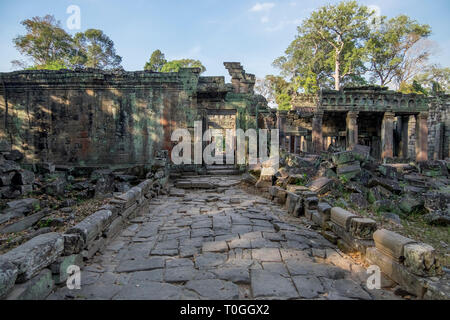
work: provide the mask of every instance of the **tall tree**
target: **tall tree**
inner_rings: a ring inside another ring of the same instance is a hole
[[[398,85],[411,79],[423,69],[431,53],[432,48],[425,44],[424,39],[428,37],[431,33],[431,29],[429,25],[421,24],[405,15],[401,15],[388,20],[386,17],[380,17],[379,22],[373,28],[366,47],[369,62],[372,81],[378,81],[381,86],[385,86],[395,81]]]
[[[148,71],[159,72],[160,72],[162,68],[167,62],[166,58],[165,60],[165,55],[158,49],[153,52],[151,56],[149,61],[145,63],[144,70]]]
[[[87,29],[84,33],[80,32],[74,35],[74,46],[76,53],[72,58],[72,63],[76,66],[82,66],[90,68],[109,69],[119,68],[121,64],[122,59],[116,52],[113,41],[101,30],[95,29]]]
[[[29,58],[35,68],[45,68],[45,66],[54,66],[58,65],[65,68],[69,63],[70,57],[73,51],[73,41],[70,35],[61,28],[60,22],[56,20],[54,16],[50,15],[42,17],[35,17],[20,22],[26,28],[27,34],[21,35],[12,40],[18,51]],[[12,62],[17,64],[17,60]]]
[[[319,70],[333,69],[334,89],[339,90],[343,82],[351,76],[355,77],[362,72],[363,68],[364,44],[370,32],[368,23],[369,19],[373,16],[374,12],[369,10],[366,6],[360,5],[355,1],[344,1],[334,5],[326,5],[311,13],[310,17],[304,20],[298,28],[298,34],[296,39],[291,45],[291,49],[296,50],[287,56],[286,63],[291,57],[293,65],[307,66],[306,70],[310,73],[306,80],[308,82],[315,82],[313,85],[317,86],[317,83],[321,78]],[[312,55],[314,61],[308,61]]]
[[[428,67],[424,72],[416,76],[414,80],[430,94],[445,93],[450,93],[450,67],[443,68],[437,65],[433,65]]]
[[[187,59],[181,59],[179,60],[173,60],[166,63],[164,65],[161,69],[161,72],[178,72],[180,68],[200,68],[202,73],[206,71],[206,69],[203,65],[199,60]]]

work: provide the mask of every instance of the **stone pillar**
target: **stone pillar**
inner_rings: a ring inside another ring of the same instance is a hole
[[[279,135],[280,143],[279,141],[280,148],[286,149],[286,113],[282,112],[279,111],[277,114],[277,126],[279,130]]]
[[[301,149],[301,147],[300,136],[295,136],[295,154],[299,154]]]
[[[306,152],[306,141],[305,136],[301,136],[300,139],[300,149],[302,152]]]
[[[294,135],[290,135],[289,138],[289,152],[291,153],[295,153],[295,137]]]
[[[358,127],[357,120],[359,112],[351,111],[350,110],[347,114],[346,123],[346,133],[347,139],[346,137],[347,150],[351,150],[358,142]]]
[[[408,127],[408,150],[407,157],[411,159],[415,159],[415,145],[416,135],[415,131],[416,125],[416,120],[415,116],[409,116]]]
[[[322,128],[323,112],[319,112],[314,115],[314,116],[312,120],[312,138],[313,152],[316,153],[320,153],[323,149],[323,143]]]
[[[401,122],[401,135],[399,152],[399,156],[404,159],[408,158],[409,130],[408,131],[409,120],[409,116],[403,116],[398,118]]]
[[[427,126],[428,113],[424,112],[419,113],[421,114],[416,115],[416,143],[415,147],[416,151],[416,162],[427,161],[428,159],[428,124]]]
[[[395,114],[391,112],[385,112],[382,122],[381,135],[381,157],[382,159],[387,158],[392,158],[393,156],[393,145],[394,139],[393,134],[394,120]]]

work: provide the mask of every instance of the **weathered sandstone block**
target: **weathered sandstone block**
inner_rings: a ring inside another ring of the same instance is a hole
[[[416,275],[423,276],[434,276],[442,273],[442,269],[433,247],[427,244],[423,243],[413,243],[404,245],[404,254],[405,258],[404,263],[405,267],[412,273]]]
[[[12,263],[18,267],[18,275],[17,282],[23,282],[30,279],[42,269],[48,266],[55,261],[64,250],[64,241],[62,235],[55,233],[47,233],[36,237],[16,248],[15,248],[3,255],[4,259]]]
[[[331,210],[331,221],[342,227],[347,231],[349,230],[351,220],[355,218],[358,218],[358,216],[346,210],[339,207],[333,207]]]
[[[373,233],[377,230],[377,226],[376,221],[366,218],[354,218],[351,220],[350,227],[350,231],[352,236],[359,239],[372,239],[373,235]]]
[[[373,234],[373,238],[375,242],[376,248],[385,254],[399,261],[403,259],[404,255],[404,246],[407,244],[415,243],[415,241],[411,239],[407,238],[396,233],[385,229],[380,229]]]

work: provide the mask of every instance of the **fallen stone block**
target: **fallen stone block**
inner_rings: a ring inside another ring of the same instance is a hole
[[[137,202],[131,206],[121,212],[119,212],[119,215],[123,217],[125,219],[129,218],[135,211],[138,205],[137,206]]]
[[[11,290],[14,286],[18,274],[18,270],[17,266],[10,262],[0,257],[0,299],[1,299],[7,295]]]
[[[97,237],[111,222],[112,212],[108,210],[102,210],[96,212],[89,216],[66,232],[68,234],[79,234],[82,236],[85,246],[89,245],[91,241]]]
[[[307,187],[312,191],[315,192],[320,195],[326,193],[331,190],[334,184],[333,180],[330,179],[326,177],[322,177],[315,180],[308,184],[307,183]]]
[[[339,165],[355,161],[354,153],[351,151],[342,151],[344,152],[339,152],[332,154],[331,159],[332,161],[335,165]]]
[[[346,248],[349,248],[345,251],[353,252],[351,251],[357,251],[365,254],[367,248],[374,246],[374,241],[367,239],[359,239],[355,238],[343,227],[332,222],[328,222],[327,224],[333,233],[336,235],[346,244],[345,248],[340,247],[342,251]]]
[[[34,209],[40,205],[40,201],[37,199],[31,198],[27,198],[29,199],[23,199],[7,202],[7,207],[12,209],[25,208],[29,210],[28,212]]]
[[[331,221],[335,223],[345,229],[345,231],[348,231],[350,227],[350,223],[352,219],[357,218],[358,218],[358,216],[346,210],[339,207],[334,207],[331,209],[331,213],[330,217]]]
[[[296,212],[295,211],[297,204],[297,202],[301,201],[301,200],[300,196],[295,194],[291,192],[287,192],[286,204],[286,208],[288,212],[288,214],[293,215],[295,216]]]
[[[52,291],[54,286],[54,282],[52,278],[52,272],[48,269],[43,269],[40,273],[28,281],[22,284],[16,285],[9,295],[7,296],[6,300],[44,300]]]
[[[426,284],[425,280],[419,277],[414,275],[408,271],[405,267],[396,261],[390,256],[384,254],[376,248],[367,248],[366,253],[366,258],[368,262],[373,264],[379,266],[382,272],[394,281],[400,285],[403,289],[412,294],[416,296],[420,299],[422,299],[426,291]]]
[[[123,219],[125,219],[121,216],[119,216],[110,224],[104,232],[104,236],[109,239],[113,238],[122,230],[123,226]]]
[[[137,199],[137,195],[134,191],[130,189],[130,190],[118,196],[115,196],[115,199],[119,200],[123,203],[124,207],[124,209],[126,209],[131,206],[135,203]]]
[[[142,190],[142,194],[144,194],[144,195],[148,193],[152,185],[152,180],[148,179],[137,185],[137,187],[138,187]]]
[[[404,264],[407,269],[412,273],[419,276],[433,276],[440,275],[442,272],[441,264],[436,255],[436,253],[433,247],[427,244],[423,243],[413,243],[404,245],[404,258],[405,256]]]
[[[4,254],[3,258],[17,266],[18,270],[18,274],[17,281],[20,283],[30,279],[42,269],[48,266],[55,261],[64,250],[64,241],[62,235],[55,233],[46,233],[38,236]]]
[[[50,210],[42,210],[42,211],[35,213],[24,218],[20,220],[1,229],[0,230],[0,234],[8,234],[18,232],[20,232],[29,228],[36,224],[39,221],[50,213]]]
[[[402,192],[402,188],[399,185],[397,181],[390,179],[378,177],[372,177],[369,181],[368,183],[368,187],[374,187],[378,185],[381,186],[394,193],[399,194]]]
[[[82,257],[85,259],[91,259],[96,253],[104,248],[106,243],[106,238],[100,236],[89,244],[81,253]]]
[[[305,208],[311,210],[317,210],[318,202],[318,197],[314,196],[311,196],[306,198],[305,197],[304,202]]]
[[[332,208],[328,203],[324,202],[319,202],[317,206],[317,209],[322,216],[324,220],[325,221],[329,221],[331,216],[331,208]]]
[[[292,185],[287,185],[286,188],[287,191],[290,192],[297,194],[299,194],[304,191],[309,191],[309,189],[308,188],[304,186]]]
[[[385,229],[381,229],[376,231],[373,235],[373,240],[374,238],[376,248],[382,252],[382,253],[391,257],[397,261],[402,261],[404,257],[404,245],[415,243],[415,241],[411,239],[407,238],[396,233]]]
[[[69,266],[74,265],[75,265],[81,268],[83,266],[83,262],[82,255],[80,254],[73,254],[75,255],[65,256],[59,257],[50,267],[51,272],[52,270],[53,278],[56,284],[60,284],[64,282],[68,279],[68,275],[67,271]]]
[[[342,164],[337,166],[337,168],[336,172],[339,177],[345,177],[348,179],[350,179],[354,177],[361,172],[360,162],[351,162],[353,163]]]
[[[64,248],[63,255],[66,256],[79,253],[81,252],[85,245],[85,244],[81,235],[79,234],[63,234],[64,244]]]
[[[350,223],[350,232],[352,236],[358,239],[370,239],[370,241],[373,237],[373,233],[377,230],[377,226],[376,221],[366,218],[353,218]]]

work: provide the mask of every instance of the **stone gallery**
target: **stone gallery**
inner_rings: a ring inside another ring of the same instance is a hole
[[[403,94],[380,87],[354,87],[335,91],[321,89],[317,95],[298,94],[293,98],[291,111],[269,109],[266,99],[254,92],[255,76],[246,72],[239,62],[224,62],[232,81],[226,84],[225,78],[200,76],[200,68],[183,68],[176,72],[163,73],[146,71],[133,72],[96,70],[22,71],[0,74],[0,194],[2,201],[0,217],[0,298],[5,299],[363,299],[450,299],[448,244],[438,242],[439,248],[403,234],[402,219],[413,214],[423,214],[427,228],[448,233],[449,213],[450,126],[448,94],[430,97],[414,94]],[[172,132],[180,127],[193,133],[196,120],[202,122],[202,129],[259,129],[280,130],[280,170],[268,176],[263,169],[269,165],[263,162],[256,165],[218,164],[175,165],[170,161],[173,148],[178,142],[171,139]],[[82,284],[74,287],[78,274]]]

